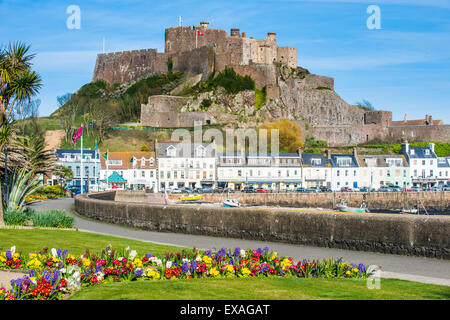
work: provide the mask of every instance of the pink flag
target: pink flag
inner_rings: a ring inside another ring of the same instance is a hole
[[[80,128],[75,134],[72,141],[75,146],[76,141],[82,136],[83,132],[83,127],[80,127]]]

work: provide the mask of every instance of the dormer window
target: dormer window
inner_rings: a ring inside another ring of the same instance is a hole
[[[311,159],[311,165],[321,165],[321,159]]]
[[[426,149],[428,150],[425,150],[425,154],[428,155],[430,155],[430,150]]]
[[[170,146],[166,149],[166,155],[170,157],[174,157],[176,154],[176,148],[172,145]]]
[[[346,158],[338,158],[337,160],[337,164],[340,166],[351,166],[352,164],[352,158],[348,157],[344,157]]]
[[[413,149],[410,150],[411,155],[414,155],[415,154],[415,150]]]

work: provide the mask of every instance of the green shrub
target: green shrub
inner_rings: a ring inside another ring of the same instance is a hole
[[[26,221],[31,220],[31,217],[34,213],[32,209],[28,208],[24,210],[10,209],[4,211],[4,220],[6,225],[15,226],[24,226]]]
[[[256,88],[255,89],[255,106],[256,110],[260,110],[261,107],[265,104],[267,100],[266,91],[266,87],[263,87],[262,91]]]
[[[209,91],[219,86],[224,88],[228,94],[236,94],[241,91],[248,90],[254,90],[255,86],[254,80],[250,76],[246,75],[247,76],[242,76],[238,74],[231,68],[227,68],[221,72],[214,78],[210,77],[207,82],[206,88],[208,92]]]
[[[33,222],[34,226],[43,227],[65,228],[69,228],[73,227],[74,223],[74,217],[68,214],[64,211],[58,210],[46,210],[48,211],[37,212],[32,215],[31,219]]]
[[[203,99],[199,108],[200,108],[200,110],[204,111],[208,110],[208,108],[212,105],[212,101],[210,99],[206,98],[207,99]]]

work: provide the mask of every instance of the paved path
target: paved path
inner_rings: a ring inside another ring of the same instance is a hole
[[[304,259],[342,258],[346,261],[350,262],[381,266],[382,272],[382,277],[403,279],[422,282],[446,285],[450,286],[450,261],[426,258],[404,256],[356,251],[288,244],[225,238],[159,232],[141,231],[104,223],[89,220],[75,215],[75,226],[81,231],[91,232],[150,242],[184,247],[211,248],[255,248],[267,246],[271,249],[281,254],[290,256],[297,260]],[[32,205],[35,210],[58,209],[72,211],[74,202],[72,198],[52,200],[37,203]]]

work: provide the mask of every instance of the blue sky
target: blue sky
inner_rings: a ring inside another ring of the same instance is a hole
[[[335,91],[350,104],[364,99],[368,100],[378,109],[393,111],[394,120],[401,120],[406,112],[409,119],[422,118],[427,113],[450,124],[450,0],[397,0],[387,1],[341,0],[240,0],[192,2],[175,0],[167,1],[145,0],[119,1],[112,0],[30,1],[0,0],[0,45],[19,40],[31,44],[31,50],[37,54],[34,67],[43,77],[44,85],[39,96],[42,101],[40,115],[48,115],[56,109],[56,97],[79,89],[82,85],[91,81],[97,53],[102,52],[102,37],[106,38],[106,52],[150,48],[155,48],[163,52],[165,27],[178,25],[178,16],[182,16],[184,25],[193,25],[203,21],[209,21],[211,27],[229,30],[234,27],[246,32],[248,37],[262,38],[269,32],[276,32],[279,45],[297,47],[299,65],[308,69],[313,73],[335,77]],[[66,10],[69,5],[78,5],[81,10],[81,30],[69,30],[66,26],[67,15]],[[365,24],[369,16],[366,11],[370,4],[377,4],[381,10],[381,30],[369,30]]]

